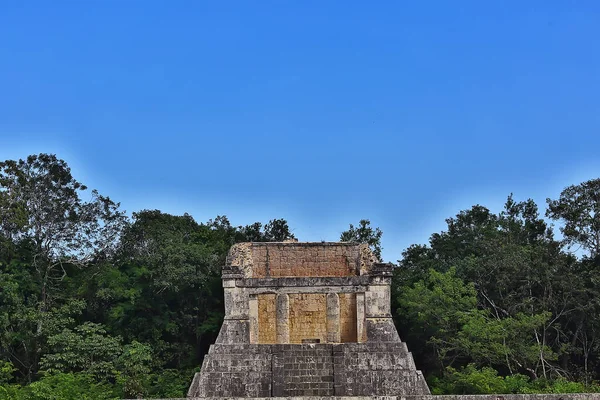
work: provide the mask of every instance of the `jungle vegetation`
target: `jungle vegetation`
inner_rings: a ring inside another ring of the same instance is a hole
[[[224,314],[220,270],[230,245],[245,241],[281,241],[294,236],[286,220],[277,218],[244,226],[233,225],[225,215],[200,223],[189,214],[173,215],[156,210],[140,210],[128,215],[113,198],[89,189],[73,176],[67,163],[51,154],[38,154],[25,159],[0,161],[0,399],[95,399],[183,397],[210,344],[214,342]],[[600,358],[600,178],[566,187],[555,199],[548,199],[542,212],[532,199],[518,200],[509,194],[503,209],[496,213],[479,204],[448,218],[446,230],[432,233],[428,244],[413,244],[398,257],[393,283],[393,308],[397,327],[435,393],[484,393],[589,392],[599,390]],[[340,240],[368,243],[377,255],[381,252],[382,231],[365,218],[341,233]]]

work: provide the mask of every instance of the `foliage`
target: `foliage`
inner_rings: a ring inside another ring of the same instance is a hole
[[[588,316],[597,314],[597,265],[590,259],[578,260],[563,251],[559,242],[554,240],[552,229],[539,216],[537,205],[531,200],[518,202],[510,195],[501,213],[495,214],[479,204],[447,220],[448,230],[432,234],[429,245],[413,245],[404,252],[394,276],[395,307],[400,329],[423,369],[431,376],[442,376],[447,365],[462,369],[471,363],[477,368],[490,367],[503,374],[523,374],[535,380],[541,378],[552,381],[557,379],[574,378],[589,382],[592,377],[592,365],[597,365],[597,318],[593,324]]]
[[[2,272],[9,285],[8,298],[3,298],[0,304],[7,302],[20,316],[11,318],[21,320],[8,322],[12,326],[14,322],[21,327],[18,336],[11,332],[4,336],[3,345],[18,368],[31,379],[31,375],[35,370],[52,322],[49,314],[53,308],[59,307],[65,301],[61,288],[67,281],[72,270],[86,267],[96,260],[109,258],[116,248],[125,219],[124,213],[118,210],[119,205],[96,191],[92,191],[91,201],[83,201],[80,195],[88,188],[73,178],[67,164],[53,155],[42,154],[29,156],[26,160],[0,162],[0,233],[3,238],[3,253],[8,257],[2,264],[7,266]],[[25,258],[25,265],[19,265]]]
[[[124,351],[119,359],[120,369],[122,373],[120,380],[124,394],[128,397],[135,398],[140,398],[146,394],[146,380],[151,370],[150,366],[152,361],[152,350],[150,346],[135,341],[129,345],[125,346]]]
[[[430,383],[433,394],[509,394],[513,393],[520,394],[549,393],[595,393],[600,392],[600,386],[596,384],[587,385],[580,382],[570,381],[563,378],[552,380],[541,379],[533,380],[523,374],[514,374],[501,377],[495,369],[488,367],[478,368],[473,364],[469,364],[460,370],[450,367],[446,368],[444,376],[440,378],[433,378]]]
[[[13,380],[13,375],[16,370],[12,364],[13,363],[7,362],[9,361],[0,360],[0,384],[8,383]]]
[[[92,376],[84,373],[60,373],[42,376],[44,377],[24,387],[13,387],[8,389],[6,395],[6,400],[111,400],[115,400],[120,398],[118,394],[114,392],[112,387],[106,383],[97,382]],[[0,394],[3,392],[0,387]]]
[[[191,370],[185,370],[181,371],[170,369],[165,369],[157,373],[150,374],[148,378],[148,398],[184,398],[187,392],[195,371]]]
[[[557,200],[547,199],[548,207],[547,216],[555,220],[559,220],[565,224],[560,229],[563,235],[565,244],[569,247],[575,244],[579,244],[583,250],[587,251],[593,259],[600,254],[600,179],[594,179],[575,185],[570,186],[564,189]]]
[[[291,239],[294,239],[295,237],[285,219],[272,219],[263,227],[262,223],[258,222],[242,227],[238,228],[239,241],[258,242],[280,242]]]
[[[416,328],[408,337],[419,344],[414,347],[423,348],[431,346],[441,362],[447,359],[447,354],[451,349],[450,342],[456,338],[465,322],[470,318],[469,313],[477,313],[476,306],[476,292],[472,284],[465,284],[461,279],[456,277],[456,269],[450,269],[447,273],[438,272],[431,269],[425,279],[404,288],[398,300],[398,313],[401,317],[400,324],[409,324]]]
[[[529,378],[520,374],[512,375],[505,377],[499,376],[495,369],[489,367],[485,367],[478,369],[474,364],[469,364],[460,371],[448,366],[443,378],[434,378],[431,383],[433,394],[495,394],[526,393],[525,389],[529,384]]]
[[[200,223],[189,214],[173,215],[157,210],[137,210],[129,219],[117,203],[75,180],[67,164],[53,155],[39,154],[21,160],[0,162],[0,399],[105,399],[144,396],[148,398],[183,397],[210,344],[214,342],[224,316],[220,269],[232,244],[244,241],[283,241],[295,237],[284,218],[235,227],[224,215]],[[428,244],[414,244],[404,251],[393,276],[393,308],[400,332],[436,393],[550,393],[599,391],[594,382],[600,378],[600,260],[598,256],[600,179],[567,187],[557,200],[548,200],[547,216],[561,223],[562,241],[558,241],[533,200],[517,201],[510,194],[503,209],[496,213],[478,204],[447,219],[447,229],[432,234]],[[365,218],[342,233],[340,240],[367,243],[380,258],[382,231]],[[580,258],[566,250],[577,243],[583,251]]]
[[[534,340],[535,330],[540,328],[549,318],[548,312],[537,315],[528,315],[520,313],[515,316],[497,319],[486,309],[478,309],[476,291],[473,284],[467,284],[457,277],[455,267],[444,273],[431,270],[425,280],[416,282],[412,287],[405,287],[399,299],[399,313],[411,325],[421,328],[408,337],[414,341],[421,339],[420,347],[429,347],[434,351],[441,366],[459,364],[469,360],[479,366],[490,365],[502,365],[510,370],[519,368],[532,369],[538,360],[539,348]],[[546,359],[554,359],[552,350],[546,347],[542,350],[546,353]],[[522,340],[528,336],[531,340]]]
[[[109,336],[102,325],[86,321],[72,329],[64,328],[61,332],[49,337],[47,344],[48,348],[47,353],[40,359],[40,367],[49,373],[68,372],[84,372],[101,379],[109,377],[116,370],[115,361],[123,351],[120,337]]]
[[[263,239],[262,241],[273,242],[280,242],[286,240],[295,238],[288,225],[286,220],[282,219],[273,219],[268,222],[264,228]]]
[[[373,229],[370,225],[370,220],[366,219],[362,219],[356,227],[351,223],[348,230],[341,233],[340,241],[345,242],[365,243],[369,245],[375,256],[379,259],[381,259],[381,254],[382,248],[381,243],[381,239],[383,232],[378,228]]]

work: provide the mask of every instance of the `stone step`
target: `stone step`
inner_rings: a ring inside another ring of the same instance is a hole
[[[402,342],[375,342],[373,343],[349,343],[341,345],[336,345],[332,348],[334,352],[382,352],[399,351],[404,353],[408,353],[408,349],[406,343]]]
[[[368,342],[366,343],[344,343],[312,344],[220,344],[215,344],[211,345],[211,351],[217,352],[238,353],[255,353],[274,352],[303,351],[328,352],[332,350],[335,351],[387,351],[390,349],[396,349],[407,350],[406,342]]]
[[[416,371],[401,370],[397,371],[375,371],[347,374],[344,381],[340,384],[336,381],[336,385],[339,389],[344,391],[343,396],[369,396],[379,392],[396,392],[401,391],[405,394],[420,394],[424,389],[425,384],[422,375]]]
[[[381,364],[395,366],[402,368],[415,369],[414,362],[404,343],[377,343],[353,344],[349,346],[344,345],[341,352],[333,351],[334,352],[322,351],[328,349],[321,349],[307,348],[302,345],[291,347],[284,345],[285,351],[265,352],[261,345],[214,345],[208,353],[218,356],[213,359],[231,360],[237,363],[251,363],[261,361],[265,363],[271,362],[274,355],[284,363],[296,362],[301,363],[333,363],[333,357],[339,354],[359,367],[368,368]]]
[[[243,360],[247,361],[260,360],[272,360],[272,354],[239,354],[217,353],[210,353],[210,356],[217,359],[230,360]]]
[[[357,354],[345,355],[344,360],[359,369],[375,369],[379,370],[384,369],[416,369],[413,358],[404,356],[400,354],[380,353],[361,353]]]
[[[227,362],[216,360],[210,360],[205,363],[203,363],[202,368],[203,371],[220,371],[224,372],[231,371],[271,371],[271,363],[266,364],[264,363],[243,363]]]
[[[270,354],[272,350],[271,346],[267,345],[237,344],[239,345],[216,344],[212,344],[209,349],[209,353],[222,354],[240,354],[244,355],[255,354]]]

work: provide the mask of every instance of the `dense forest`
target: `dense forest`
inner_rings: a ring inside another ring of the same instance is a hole
[[[24,160],[0,161],[0,399],[109,399],[147,397],[182,397],[221,325],[223,310],[220,270],[230,245],[244,241],[279,241],[293,237],[292,230],[283,218],[242,226],[233,226],[224,215],[199,223],[189,215],[175,216],[156,210],[143,210],[127,215],[113,199],[88,188],[73,177],[67,164],[53,155],[39,153]],[[532,200],[518,201],[511,194],[498,214],[478,204],[447,219],[447,229],[431,235],[428,245],[414,244],[399,255],[393,283],[393,305],[397,327],[413,353],[418,367],[423,370],[434,393],[511,393],[599,391],[600,365],[600,178],[571,186],[547,201],[543,215]],[[364,219],[341,233],[340,240],[369,243],[379,255],[382,232]]]

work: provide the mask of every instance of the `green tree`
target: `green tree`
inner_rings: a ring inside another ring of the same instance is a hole
[[[547,199],[548,207],[546,215],[553,220],[560,220],[563,224],[560,229],[563,236],[563,243],[569,247],[577,244],[593,258],[597,257],[600,253],[600,178],[598,178],[565,188],[557,200]]]
[[[122,373],[120,381],[125,395],[132,398],[140,398],[147,394],[148,380],[151,371],[152,355],[152,347],[135,341],[129,345],[125,346],[124,351],[119,360]]]
[[[0,384],[10,383],[13,379],[14,377],[14,373],[16,370],[12,364],[11,362],[0,360]]]
[[[410,328],[404,331],[406,340],[411,344],[411,350],[430,363],[437,363],[439,368],[454,363],[461,354],[453,342],[463,326],[473,313],[478,314],[476,292],[473,284],[466,284],[456,276],[456,270],[452,268],[446,272],[440,272],[430,269],[424,280],[418,281],[411,285],[402,287],[398,300],[398,325]]]
[[[488,367],[478,368],[473,364],[468,364],[467,366],[459,370],[449,367],[445,371],[444,377],[440,379],[432,379],[432,393],[440,395],[443,394],[497,394],[520,393],[528,393],[528,387],[530,384],[528,377],[518,374],[505,377],[499,376],[495,369]]]
[[[465,283],[456,276],[456,269],[452,268],[444,274],[431,269],[425,280],[417,282],[411,287],[404,287],[399,298],[399,310],[402,320],[406,320],[414,328],[409,337],[413,342],[417,340],[422,341],[420,347],[430,347],[441,367],[462,365],[466,362],[472,362],[481,367],[502,366],[512,373],[518,370],[529,373],[533,378],[537,377],[536,368],[539,364],[541,351],[545,361],[556,361],[556,356],[550,348],[539,343],[535,338],[551,316],[548,312],[534,315],[520,314],[497,319],[488,309],[478,309],[477,291],[472,283]]]
[[[120,337],[111,337],[101,325],[90,322],[85,322],[70,329],[65,327],[62,331],[48,338],[47,351],[41,359],[40,364],[41,368],[50,373],[73,372],[84,372],[92,375],[100,379],[108,378],[116,372],[116,360],[123,351],[122,341]]]
[[[42,284],[41,302],[45,305],[48,295],[48,287],[53,280],[60,280],[66,276],[66,264],[85,266],[93,259],[110,255],[116,247],[126,219],[123,212],[118,209],[120,205],[92,190],[92,200],[88,202],[82,201],[80,195],[88,188],[73,178],[67,164],[53,155],[41,154],[29,156],[26,160],[0,162],[0,219],[3,236],[15,242],[29,241],[34,254],[32,262]]]
[[[66,301],[64,289],[71,277],[98,260],[110,258],[116,248],[126,219],[118,204],[92,190],[90,201],[83,201],[81,195],[88,189],[73,177],[67,164],[52,154],[31,155],[25,160],[0,162],[0,226],[2,253],[9,256],[2,264],[3,279],[8,280],[9,292],[8,297],[0,298],[0,306],[6,305],[22,312],[19,316],[9,316],[10,325],[17,324],[20,328],[18,335],[4,335],[2,348],[20,370],[30,378],[35,373],[45,340],[51,332],[46,328],[53,323],[47,317],[57,314],[50,311],[59,308]],[[16,293],[23,300],[15,301]],[[19,259],[19,252],[25,252],[24,256]]]
[[[290,239],[294,239],[295,237],[291,231],[287,221],[284,219],[272,219],[263,227],[262,223],[258,222],[239,228],[238,234],[236,238],[238,242],[244,241],[245,242],[281,242]]]
[[[265,225],[263,237],[264,237],[264,241],[271,242],[281,242],[290,239],[294,239],[295,237],[291,231],[286,220],[284,219],[272,219]]]
[[[253,223],[240,228],[240,233],[242,237],[242,241],[255,242],[261,242],[265,241],[264,234],[262,227],[262,223],[258,222]]]
[[[199,224],[189,215],[175,216],[155,210],[144,210],[133,215],[133,223],[126,229],[116,262],[102,267],[88,284],[90,309],[98,319],[104,321],[111,332],[121,335],[126,342],[137,341],[150,344],[156,353],[156,362],[172,368],[182,368],[198,364],[208,345],[216,338],[222,317],[222,291],[220,277],[220,266],[224,264],[227,250],[235,238],[236,229],[231,227],[226,218],[219,218],[217,223]]]
[[[429,268],[443,273],[455,267],[456,277],[473,284],[477,302],[478,317],[464,321],[462,330],[452,338],[452,344],[463,350],[460,356],[452,361],[459,367],[470,360],[480,365],[491,365],[508,373],[526,373],[531,376],[555,377],[563,375],[580,350],[573,340],[577,337],[585,338],[581,324],[580,300],[587,290],[585,280],[577,271],[577,260],[561,251],[560,244],[553,239],[552,231],[539,216],[537,205],[531,200],[518,202],[510,195],[501,213],[495,214],[479,204],[446,220],[449,229],[431,235],[429,246],[413,245],[405,251],[394,276],[394,294],[399,295],[418,281],[427,281]],[[426,370],[442,372],[434,359],[425,358]],[[409,334],[413,328],[410,322],[408,326],[400,324],[401,335]],[[492,348],[486,345],[486,341],[496,347]]]
[[[379,259],[381,259],[381,254],[382,248],[381,243],[381,239],[383,232],[378,228],[373,229],[370,225],[370,220],[366,219],[362,219],[356,227],[352,224],[350,224],[349,229],[341,233],[340,237],[340,241],[344,242],[367,243],[375,256]]]
[[[39,380],[21,389],[15,399],[16,400],[115,400],[121,398],[108,383],[98,383],[92,376],[84,373],[58,373],[44,376]]]

